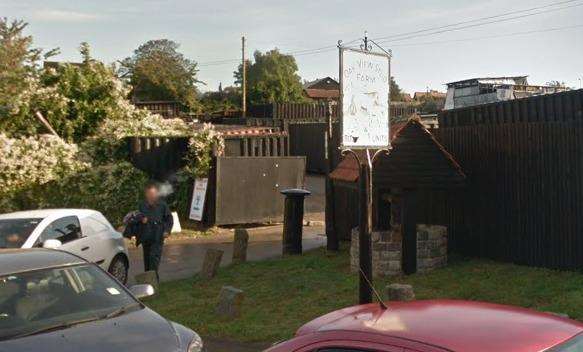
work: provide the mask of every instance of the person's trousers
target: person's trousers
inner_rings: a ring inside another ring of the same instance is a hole
[[[149,243],[142,243],[143,250],[144,270],[147,271],[155,271],[159,281],[159,275],[158,271],[160,262],[162,257],[163,243],[157,242],[153,242]]]

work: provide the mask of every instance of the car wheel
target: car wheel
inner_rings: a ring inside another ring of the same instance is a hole
[[[125,285],[127,283],[128,275],[128,263],[122,255],[117,255],[112,261],[109,268],[108,272],[113,276],[121,283]]]

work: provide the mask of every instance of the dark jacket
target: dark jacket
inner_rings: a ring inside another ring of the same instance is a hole
[[[140,227],[142,224],[142,220],[144,217],[144,215],[138,211],[132,211],[125,216],[123,220],[125,227],[124,231],[122,235],[126,238],[130,239],[135,236],[137,237],[140,232]],[[137,241],[136,245],[139,245],[139,241]]]
[[[145,224],[141,223],[138,227],[137,239],[141,243],[163,243],[165,233],[170,233],[173,225],[173,218],[168,206],[165,202],[161,201],[155,204],[151,205],[144,201],[139,206],[139,212],[147,218],[147,222]]]

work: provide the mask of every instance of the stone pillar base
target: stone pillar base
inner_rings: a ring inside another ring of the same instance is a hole
[[[417,271],[421,273],[445,266],[447,263],[447,228],[443,226],[433,225],[417,224]],[[373,273],[374,276],[392,276],[402,274],[402,240],[400,231],[374,231],[371,238]],[[358,273],[359,257],[359,233],[358,228],[353,228],[351,235],[351,270]]]

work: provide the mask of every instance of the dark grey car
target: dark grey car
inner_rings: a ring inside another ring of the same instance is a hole
[[[150,285],[137,285],[128,290],[97,266],[66,252],[41,249],[0,250],[0,351],[20,352],[25,351],[67,352],[71,351],[100,352],[115,351],[198,352],[203,350],[202,341],[195,332],[162,317],[142,304],[138,299],[154,293]]]

